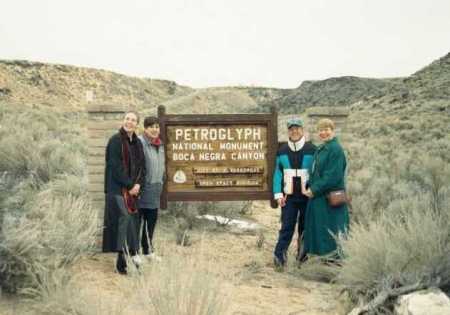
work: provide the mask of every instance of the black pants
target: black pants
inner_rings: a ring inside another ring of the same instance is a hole
[[[158,209],[139,208],[140,217],[143,223],[142,228],[142,233],[141,244],[144,256],[153,251],[153,245],[152,241],[155,227],[156,225],[158,213]]]
[[[304,228],[304,223],[307,201],[293,197],[287,198],[286,204],[281,210],[281,228],[279,232],[279,237],[274,251],[274,255],[278,258],[281,263],[285,263],[286,256],[286,252],[291,242],[295,229],[296,223],[297,225],[299,239],[302,236]]]

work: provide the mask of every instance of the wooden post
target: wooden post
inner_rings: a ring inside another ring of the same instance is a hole
[[[307,109],[307,116],[309,128],[311,132],[311,139],[318,143],[319,141],[316,131],[315,133],[315,128],[318,121],[323,118],[327,118],[333,120],[335,124],[336,128],[336,134],[339,136],[346,128],[348,117],[350,113],[348,108],[344,107],[337,108],[329,107],[314,107]]]
[[[120,105],[89,105],[87,109],[88,113],[88,121],[87,125],[88,133],[88,191],[92,207],[98,212],[100,221],[103,222],[103,217],[105,201],[104,186],[105,154],[105,150],[108,140],[113,134],[117,132],[121,125],[125,111],[125,107]]]
[[[278,115],[277,110],[275,106],[271,106],[271,112],[273,119],[272,129],[271,131],[273,134],[273,140],[274,142],[271,147],[272,147],[270,154],[272,154],[272,160],[276,162],[276,156],[278,149],[279,145],[278,144]],[[273,184],[273,177],[274,169],[275,165],[271,165],[269,169],[269,184],[270,190],[272,190]],[[273,195],[272,193],[272,197],[270,200],[270,204],[272,208],[276,208],[279,206],[278,205],[277,201],[273,199]]]

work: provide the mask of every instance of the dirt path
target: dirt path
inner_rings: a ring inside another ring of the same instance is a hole
[[[274,270],[272,262],[272,253],[276,240],[279,227],[279,209],[273,209],[268,206],[268,202],[254,202],[251,217],[265,228],[265,241],[262,249],[258,249],[256,245],[259,236],[246,235],[241,237],[242,243],[233,242],[232,253],[227,263],[235,268],[240,269],[246,276],[234,287],[235,293],[231,314],[239,315],[268,314],[341,314],[342,311],[338,301],[338,289],[330,284],[308,281],[293,275],[297,267],[293,262],[295,248],[292,243],[290,250],[289,264],[285,272],[278,272]],[[238,261],[231,258],[234,256],[241,256]],[[242,255],[243,250],[247,255]]]
[[[300,314],[323,315],[342,314],[343,310],[338,301],[338,289],[333,285],[305,280],[295,274],[295,264],[289,264],[285,272],[278,272],[274,270],[272,263],[272,253],[279,226],[279,210],[270,208],[267,202],[254,202],[249,218],[264,227],[264,241],[261,246],[257,246],[258,240],[261,241],[261,233],[236,233],[221,229],[214,230],[210,228],[202,231],[196,229],[191,236],[193,240],[192,246],[184,247],[175,245],[173,227],[162,222],[155,238],[158,242],[163,261],[175,252],[182,255],[192,255],[200,248],[207,261],[214,267],[214,271],[223,283],[231,297],[228,307],[228,315],[289,315]],[[82,290],[87,290],[91,296],[97,296],[99,300],[108,301],[118,301],[123,300],[123,288],[128,288],[132,286],[132,277],[121,276],[114,272],[114,254],[98,254],[93,257],[84,259],[74,267],[77,278],[77,286]],[[0,298],[0,314],[15,314],[10,304],[5,303]],[[138,314],[138,311],[128,309],[125,314]],[[291,256],[291,262],[293,257],[292,249]]]

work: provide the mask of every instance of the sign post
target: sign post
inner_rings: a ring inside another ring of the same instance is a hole
[[[170,115],[165,113],[165,108],[161,105],[158,109],[162,139],[165,144],[167,178],[164,186],[161,203],[161,208],[167,208],[167,201],[218,201],[241,200],[272,200],[272,178],[274,163],[278,146],[277,125],[277,112],[273,108],[270,114],[180,115]]]

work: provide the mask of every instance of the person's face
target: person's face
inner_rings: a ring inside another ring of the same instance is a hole
[[[144,129],[144,133],[150,138],[155,138],[159,137],[160,133],[160,128],[159,124],[153,124]]]
[[[138,119],[135,113],[127,113],[124,118],[122,125],[124,129],[127,133],[132,133],[136,130],[138,123]]]
[[[303,128],[298,126],[290,126],[292,127],[288,128],[288,133],[289,139],[294,142],[295,142],[301,139],[303,135]]]
[[[333,138],[335,134],[334,130],[329,127],[325,128],[322,128],[318,130],[318,134],[320,139],[325,142]]]

